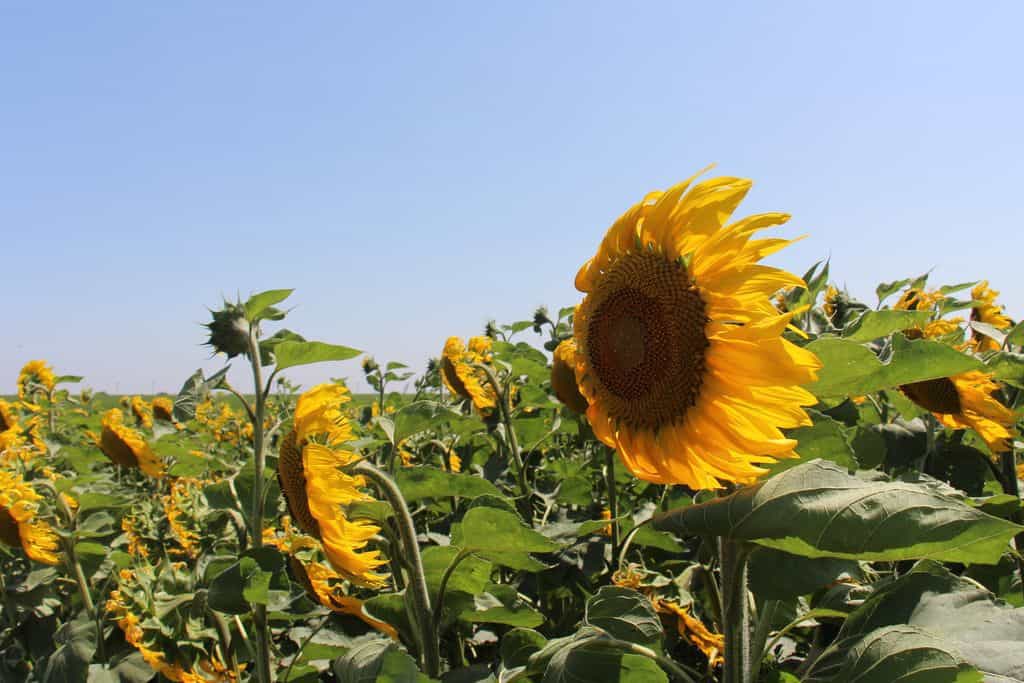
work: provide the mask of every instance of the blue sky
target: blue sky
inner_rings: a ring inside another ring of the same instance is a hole
[[[933,270],[936,284],[988,277],[1015,319],[1024,313],[1024,281],[1021,277],[1024,90],[1020,86],[1019,32],[1024,6],[1014,3],[605,3],[601,2],[433,3],[124,3],[0,3],[0,243],[3,255],[5,325],[0,338],[0,388],[9,391],[23,362],[39,356],[99,389],[124,392],[174,391],[195,367],[214,369],[199,324],[221,296],[280,287],[297,287],[288,326],[311,338],[345,344],[419,367],[452,335],[478,334],[487,319],[526,319],[540,303],[556,308],[578,302],[572,279],[613,219],[649,190],[666,186],[715,161],[717,172],[754,178],[755,188],[739,211],[785,210],[794,216],[780,234],[810,236],[771,260],[796,272],[829,255],[836,279],[872,301],[875,283]],[[292,373],[302,383],[361,373],[352,361]]]

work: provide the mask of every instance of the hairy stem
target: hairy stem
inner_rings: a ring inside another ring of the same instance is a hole
[[[374,483],[394,510],[406,556],[411,568],[410,579],[407,590],[411,591],[420,641],[420,653],[423,667],[428,676],[436,679],[440,674],[440,662],[439,639],[434,629],[433,613],[414,523],[403,496],[394,481],[384,472],[366,461],[361,461],[354,469]]]
[[[601,444],[599,447],[604,451],[605,460],[604,465],[604,475],[607,493],[608,504],[611,520],[611,555],[614,560],[616,553],[619,546],[619,531],[617,498],[616,493],[614,464],[616,456],[614,450],[605,445]]]
[[[750,679],[750,624],[747,594],[747,557],[750,549],[743,542],[722,538],[720,542],[720,558],[722,581],[722,602],[723,628],[725,640],[723,683],[748,683]]]
[[[258,342],[258,327],[251,323],[249,337],[249,358],[252,368],[255,397],[255,408],[251,415],[253,428],[254,472],[253,500],[251,504],[250,533],[253,548],[258,549],[263,545],[264,487],[265,454],[264,449],[264,416],[267,396],[263,388],[261,357]],[[256,678],[261,683],[269,683],[274,679],[270,658],[270,641],[267,621],[266,604],[254,604],[253,609],[253,619],[256,654]]]

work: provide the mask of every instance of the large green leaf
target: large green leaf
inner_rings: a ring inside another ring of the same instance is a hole
[[[455,496],[473,498],[487,494],[499,494],[497,488],[489,481],[469,474],[453,473],[428,466],[411,468],[402,468],[395,474],[396,482],[408,503],[427,498],[442,498]]]
[[[602,629],[618,639],[648,646],[660,641],[663,635],[663,631],[660,619],[649,598],[635,590],[616,586],[604,586],[587,602],[584,619],[585,623]]]
[[[859,563],[853,560],[837,558],[808,558],[769,548],[760,547],[750,556],[749,573],[751,590],[762,600],[790,600],[816,591],[844,576],[860,578],[862,574]]]
[[[384,639],[376,639],[361,644],[353,648],[347,653],[333,662],[332,668],[339,683],[421,683],[432,680],[420,673],[413,659],[390,640]]]
[[[274,347],[273,352],[278,371],[293,367],[328,361],[344,361],[360,355],[362,351],[348,347],[313,341],[290,341],[282,341]]]
[[[803,679],[802,683],[945,683],[979,683],[983,677],[957,654],[948,651],[946,642],[934,635],[910,626],[900,625],[881,628],[865,635],[838,640],[825,650]]]
[[[883,309],[877,311],[868,310],[844,328],[842,334],[845,339],[856,342],[867,342],[890,335],[894,332],[905,330],[917,326],[922,326],[928,322],[931,315],[931,311],[916,311]]]
[[[892,340],[892,356],[887,363],[882,363],[870,349],[858,343],[844,339],[822,338],[810,343],[806,348],[818,355],[824,366],[819,372],[819,380],[807,388],[820,397],[833,397],[862,395],[914,382],[950,376],[983,367],[981,362],[942,343],[928,340],[908,340],[902,335],[893,335]]]
[[[667,683],[668,677],[653,660],[635,654],[624,654],[621,650],[609,648],[591,628],[585,627],[574,636],[550,641],[545,647],[530,658],[528,669],[532,671],[544,671],[542,683],[655,683]]]
[[[505,683],[514,677],[526,671],[531,656],[542,649],[547,644],[547,639],[537,631],[527,628],[514,628],[501,638],[499,646],[501,665],[498,674],[498,683]]]
[[[996,680],[1024,680],[1024,608],[1010,607],[973,582],[956,576],[937,563],[922,562],[911,571],[893,582],[877,590],[848,618],[840,632],[839,638],[857,638],[883,627],[905,624],[922,629],[938,637],[980,671]]]
[[[867,560],[895,560],[929,558],[955,562],[995,564],[1012,537],[1024,528],[986,514],[943,492],[934,483],[893,481],[878,473],[851,475],[834,464],[818,460],[797,466],[762,483],[744,488],[729,496],[655,516],[654,527],[687,535],[716,535],[745,540],[806,557],[834,557]]]
[[[269,308],[287,299],[295,289],[277,289],[266,291],[253,295],[245,302],[243,306],[246,318],[250,322],[255,322],[263,318],[267,312]]]
[[[552,552],[559,549],[559,545],[541,534],[526,526],[515,513],[502,509],[480,506],[468,510],[461,523],[461,536],[459,543],[463,549],[473,552],[508,552],[512,551],[541,553]]]
[[[857,462],[845,428],[841,423],[821,413],[810,411],[813,421],[811,426],[788,431],[786,436],[799,441],[797,450],[804,461],[817,458],[828,460],[850,471],[857,469]],[[801,464],[801,459],[783,459],[769,466],[771,473],[778,473]]]
[[[1000,352],[995,354],[986,361],[986,369],[993,373],[994,377],[1020,388],[1024,388],[1024,354],[1007,352]]]

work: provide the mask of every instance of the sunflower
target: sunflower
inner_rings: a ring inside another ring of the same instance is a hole
[[[150,476],[158,478],[164,476],[164,464],[139,433],[123,424],[124,415],[120,409],[114,408],[106,412],[102,420],[102,431],[98,444],[103,453],[116,464],[126,467],[137,467]]]
[[[490,362],[492,341],[489,337],[476,336],[469,339],[468,350],[459,337],[451,337],[446,341],[441,358],[441,376],[445,385],[452,394],[461,398],[471,400],[475,408],[485,417],[497,406],[497,399],[494,389],[487,380],[484,371],[475,365]]]
[[[0,399],[0,432],[4,432],[16,428],[18,425],[18,417],[13,413],[11,405],[6,401]]]
[[[162,396],[153,398],[152,403],[152,412],[155,419],[171,422],[175,422],[173,415],[173,403],[171,399],[167,397]]]
[[[194,478],[178,477],[172,483],[170,492],[162,498],[161,502],[172,534],[187,556],[194,559],[198,556],[201,527],[197,519],[197,499],[201,494],[202,482]]]
[[[993,453],[1009,451],[1016,416],[1014,412],[998,401],[994,395],[1000,386],[992,379],[991,374],[978,371],[971,371],[950,377],[934,379],[900,386],[901,391],[916,404],[932,412],[943,425],[953,430],[973,429],[982,439]]]
[[[323,564],[318,562],[305,563],[294,556],[289,556],[289,570],[296,583],[302,586],[311,599],[332,611],[357,617],[373,628],[387,635],[394,640],[399,640],[396,630],[385,622],[373,618],[363,611],[363,600],[345,594],[340,588],[344,577]]]
[[[1003,312],[1003,306],[996,304],[995,300],[1000,292],[988,288],[988,281],[981,281],[972,290],[972,299],[979,303],[971,311],[971,320],[990,325],[999,330],[1009,329],[1013,323]],[[972,330],[972,338],[978,351],[998,351],[1002,346],[991,338],[980,333],[976,330]]]
[[[38,501],[42,498],[21,476],[0,468],[0,540],[10,547],[21,547],[29,559],[45,564],[57,565],[60,559],[56,552],[59,546],[58,536],[49,524],[37,518]]]
[[[658,600],[655,605],[658,612],[677,617],[677,629],[680,636],[686,638],[704,654],[712,667],[717,667],[724,663],[724,635],[711,632],[700,619],[693,617],[687,609],[672,601]]]
[[[150,406],[139,396],[133,396],[130,401],[130,408],[136,422],[136,426],[151,428],[153,424],[153,415]]]
[[[833,285],[829,284],[827,287],[822,307],[825,314],[830,320],[834,317],[837,310],[837,305],[840,297],[840,293]]]
[[[351,425],[339,407],[350,400],[347,388],[337,384],[320,384],[301,395],[296,405],[293,429],[282,441],[278,466],[278,479],[292,518],[302,531],[319,540],[331,565],[346,578],[355,583],[372,587],[382,586],[386,577],[374,571],[385,563],[378,550],[362,551],[370,539],[380,531],[379,527],[363,520],[348,520],[343,507],[355,502],[374,500],[361,490],[366,484],[363,476],[346,474],[341,468],[355,464],[360,458],[354,452],[342,449],[341,445],[352,439]]]
[[[580,392],[577,384],[574,367],[577,348],[575,340],[570,338],[562,341],[556,348],[553,354],[551,374],[550,380],[552,389],[559,400],[574,413],[579,414],[585,413],[588,407],[587,401]]]
[[[35,387],[43,387],[47,393],[55,387],[56,379],[51,367],[44,360],[31,360],[21,370],[17,381],[18,387],[18,395],[21,400],[31,402]]]
[[[795,440],[785,438],[780,430],[812,424],[802,407],[816,404],[814,396],[798,385],[813,381],[821,364],[814,354],[781,338],[795,312],[779,313],[768,297],[783,287],[805,286],[799,276],[758,264],[760,259],[792,243],[784,239],[751,239],[756,231],[788,221],[787,214],[761,214],[723,225],[752,185],[747,179],[715,178],[691,187],[692,179],[663,192],[653,192],[618,219],[608,231],[595,256],[578,271],[575,285],[585,295],[574,316],[576,382],[589,403],[587,417],[598,439],[617,449],[626,466],[639,478],[656,483],[682,483],[694,488],[718,488],[723,481],[750,482],[767,470],[756,465],[794,456]]]
[[[955,334],[959,335],[962,331],[960,325],[964,320],[958,317],[943,319],[938,317],[940,311],[938,306],[945,297],[939,290],[927,291],[916,288],[907,288],[893,307],[894,310],[925,311],[932,313],[933,318],[923,325],[918,325],[903,332],[907,337],[913,339],[924,338],[929,339],[949,336]]]

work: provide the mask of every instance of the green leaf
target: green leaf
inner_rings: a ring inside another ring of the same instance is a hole
[[[856,610],[848,617],[839,634],[840,639],[858,638],[882,628],[904,624],[927,631],[940,639],[946,647],[960,653],[967,662],[995,680],[1024,678],[1024,661],[1018,644],[1024,641],[1024,608],[1012,608],[980,588],[972,581],[958,577],[937,563],[921,562],[910,572],[877,590]]]
[[[46,661],[46,665],[42,678],[43,683],[64,683],[68,681],[76,681],[85,680],[89,662],[92,660],[97,647],[97,633],[96,624],[83,609],[73,620],[66,623],[57,631],[53,638],[56,648]]]
[[[1024,354],[1008,352],[997,352],[986,361],[986,370],[993,373],[995,379],[1001,380],[1018,388],[1024,389]]]
[[[900,625],[882,628],[865,635],[838,640],[825,650],[803,679],[801,683],[890,683],[897,681],[908,683],[980,683],[982,677],[957,654],[948,651],[946,643],[934,635],[910,626]]]
[[[635,590],[616,586],[603,586],[587,601],[584,618],[585,623],[602,629],[615,638],[647,646],[660,642],[663,635],[663,631],[660,619],[649,598]]]
[[[516,591],[513,587],[505,585],[490,584],[485,592],[474,596],[472,609],[462,611],[459,615],[460,619],[472,623],[489,623],[528,628],[539,626],[544,622],[544,615],[518,599]]]
[[[842,337],[852,342],[867,342],[884,337],[896,332],[923,325],[929,322],[931,315],[930,311],[913,311],[884,309],[876,311],[870,310],[866,311],[859,317],[848,324],[842,331]]]
[[[413,627],[407,608],[404,592],[380,594],[370,598],[364,602],[363,607],[364,612],[374,618],[386,622],[396,629],[405,638],[414,641],[416,631]]]
[[[902,335],[893,335],[892,340],[893,354],[888,363],[882,363],[869,348],[845,339],[822,338],[808,344],[806,348],[818,355],[824,366],[819,372],[819,380],[807,388],[819,397],[838,397],[862,395],[914,382],[950,376],[984,367],[979,361],[939,342],[927,340],[908,340]]]
[[[264,547],[258,550],[254,549],[219,573],[211,582],[208,594],[208,602],[213,609],[231,614],[243,614],[249,612],[249,604],[261,604],[265,605],[269,604],[271,583],[275,576],[283,577],[285,571],[282,557],[276,549]]]
[[[1006,344],[1009,346],[1024,346],[1024,321],[1016,325],[1007,332],[1006,337]]]
[[[544,672],[543,683],[652,683],[667,683],[668,679],[663,670],[652,660],[639,655],[627,654],[597,643],[598,638],[584,629],[573,637],[551,642],[531,659],[531,670],[545,656],[549,657]],[[548,656],[547,650],[554,653]]]
[[[881,304],[884,300],[910,283],[911,279],[903,279],[897,281],[879,284],[876,288],[876,296],[877,294],[879,304]]]
[[[293,293],[294,289],[278,289],[276,290],[269,290],[253,295],[245,302],[244,307],[246,319],[250,322],[257,322],[262,318],[267,309],[286,299]]]
[[[807,558],[760,546],[751,556],[749,562],[750,589],[762,600],[789,600],[812,593],[834,582],[844,576],[857,579],[862,576],[859,563],[853,560],[833,558]]]
[[[500,639],[499,646],[501,665],[499,672],[499,682],[504,683],[514,676],[526,671],[531,656],[542,649],[547,644],[547,639],[538,632],[528,628],[514,628]]]
[[[491,562],[471,555],[461,558],[455,570],[451,573],[445,591],[461,591],[473,595],[483,592],[489,583],[492,569]],[[422,560],[428,587],[433,600],[437,600],[437,594],[444,573],[460,553],[458,548],[451,546],[429,546],[422,551]]]
[[[226,366],[209,378],[205,378],[202,369],[198,369],[195,373],[186,380],[174,401],[173,415],[174,419],[180,422],[187,422],[195,417],[196,406],[207,399],[211,390],[218,387],[231,366]]]
[[[683,535],[716,535],[753,541],[761,545],[808,557],[830,557],[887,561],[928,558],[954,562],[996,564],[1010,539],[1024,527],[987,515],[940,491],[934,484],[891,481],[879,472],[851,475],[831,463],[818,460],[799,465],[757,485],[745,487],[730,496],[656,515],[653,526]]]
[[[413,659],[390,640],[384,639],[375,639],[354,647],[348,653],[334,661],[332,668],[339,683],[423,683],[431,680],[420,673]]]
[[[476,507],[467,511],[461,523],[461,547],[472,552],[484,552],[488,551],[505,552],[514,551],[538,553],[552,552],[559,549],[559,545],[525,525],[516,514],[505,510],[489,507]]]
[[[787,431],[786,437],[798,440],[797,451],[802,459],[783,459],[767,467],[774,474],[787,470],[809,460],[817,458],[833,462],[849,471],[857,469],[857,463],[845,429],[841,423],[816,411],[808,411],[814,421],[812,426]]]
[[[278,371],[293,367],[328,361],[343,361],[359,356],[363,352],[349,347],[312,341],[283,341],[275,346],[273,351]]]
[[[395,479],[407,503],[428,498],[442,498],[455,496],[473,498],[487,494],[499,494],[497,488],[489,481],[469,474],[448,472],[431,466],[422,466],[411,468],[402,468],[396,472]]]

